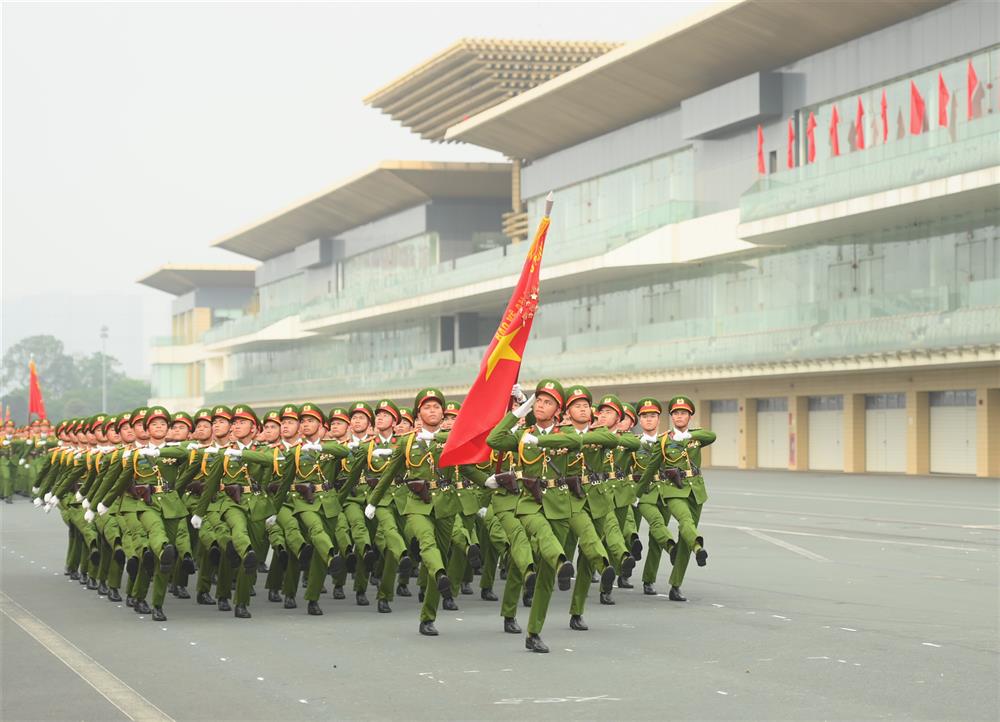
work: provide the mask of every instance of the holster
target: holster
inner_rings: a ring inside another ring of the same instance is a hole
[[[525,487],[529,492],[538,504],[542,504],[542,480],[530,477],[522,477],[522,481]]]
[[[669,467],[663,470],[663,476],[676,487],[682,489],[684,488],[684,474],[683,470],[673,467]]]
[[[379,477],[375,476],[366,476],[365,480],[370,488],[374,489],[377,485],[379,481]]]
[[[414,480],[407,480],[406,483],[410,492],[419,497],[422,502],[429,503],[432,501],[428,483],[422,480],[412,479]]]
[[[519,488],[516,475],[514,472],[502,472],[495,475],[495,480],[499,486],[512,494],[519,494]]]
[[[234,503],[239,504],[241,503],[243,489],[242,485],[232,484],[223,486],[225,493],[231,498]]]
[[[308,483],[298,483],[294,485],[295,491],[301,495],[306,502],[312,504],[315,499],[315,495],[313,485]]]
[[[187,490],[191,493],[195,495],[201,495],[204,490],[204,485],[203,481],[192,481],[187,485]]]
[[[130,495],[139,500],[143,501],[145,504],[150,505],[152,498],[152,492],[149,485],[132,485],[129,490]]]
[[[562,480],[573,494],[580,499],[584,499],[586,496],[582,483],[582,478],[579,476],[569,476],[562,479]]]

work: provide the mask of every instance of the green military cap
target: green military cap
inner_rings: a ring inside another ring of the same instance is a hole
[[[108,416],[105,420],[104,424],[103,429],[106,433],[109,429],[113,428],[117,429],[118,416]]]
[[[445,406],[444,412],[446,416],[457,416],[461,408],[461,403],[454,401],[449,401]]]
[[[367,402],[361,401],[357,401],[352,404],[350,408],[350,415],[352,416],[356,413],[362,413],[366,415],[371,423],[374,423],[374,412],[371,406]]]
[[[347,408],[338,406],[335,406],[330,410],[328,419],[330,423],[336,420],[344,421],[345,423],[349,423],[349,413]]]
[[[91,417],[90,428],[91,431],[95,431],[99,428],[103,430],[106,421],[108,417],[104,413],[100,414],[97,414]]]
[[[274,409],[275,410],[270,410],[264,415],[263,420],[264,425],[269,422],[272,422],[280,425],[282,416],[280,410]]]
[[[419,391],[416,395],[413,408],[416,415],[422,405],[428,401],[433,400],[437,400],[443,407],[446,402],[443,392],[439,389],[432,387],[427,387]]]
[[[131,418],[132,412],[122,412],[119,416],[117,421],[116,430],[120,430],[123,426],[131,424]]]
[[[668,403],[668,412],[671,413],[675,410],[680,409],[686,410],[693,414],[695,413],[695,404],[690,398],[682,395],[678,395],[673,397],[672,397]]]
[[[385,411],[390,414],[398,424],[401,418],[401,413],[399,408],[392,400],[386,399],[382,399],[376,403],[376,413]]]
[[[285,404],[280,411],[280,419],[288,418],[299,419],[300,410],[298,406],[294,404]]]
[[[620,420],[624,415],[624,406],[620,398],[613,394],[607,394],[602,396],[597,406],[598,410],[606,406],[614,409],[618,415]]]
[[[140,407],[132,411],[130,421],[131,425],[140,424],[145,425],[145,417],[148,411],[147,407]]]
[[[205,420],[211,422],[212,420],[212,409],[205,407],[196,410],[192,420],[196,423],[200,421]]]
[[[413,424],[414,420],[411,410],[404,408],[400,408],[399,411],[400,421],[405,419],[406,420]]]
[[[654,398],[648,397],[640,399],[637,403],[637,410],[639,414],[650,413],[662,414],[662,405],[660,401]]]
[[[261,423],[259,418],[253,408],[245,404],[239,404],[233,407],[233,419],[245,419],[253,422],[256,427],[260,427]]]
[[[228,421],[232,421],[233,415],[232,409],[224,405],[218,405],[213,408],[211,412],[213,422],[215,418],[223,418]]]
[[[179,411],[174,413],[171,419],[171,425],[179,422],[185,424],[189,430],[193,430],[194,426],[194,421],[191,416],[191,415],[183,411]]]
[[[591,392],[585,386],[578,384],[570,386],[567,390],[567,396],[565,404],[567,407],[575,401],[581,399],[585,399],[590,403],[592,403],[593,399]]]
[[[627,402],[623,402],[622,407],[625,416],[629,418],[633,422],[633,426],[638,420],[637,414],[635,408],[631,403]]]
[[[311,416],[317,419],[323,424],[326,420],[325,415],[318,405],[310,402],[308,402],[301,405],[299,412],[301,417],[307,416]]]
[[[171,420],[171,415],[164,406],[151,406],[146,412],[144,422],[147,426],[152,420],[159,418],[164,419],[169,424]]]
[[[541,379],[536,386],[535,393],[536,396],[544,394],[549,396],[556,400],[560,408],[564,408],[565,398],[565,391],[562,385],[557,381],[553,379]]]

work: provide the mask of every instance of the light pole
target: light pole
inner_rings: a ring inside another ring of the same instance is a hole
[[[101,346],[101,359],[102,381],[102,386],[101,405],[102,413],[107,413],[107,395],[106,372],[106,343],[108,336],[108,327],[103,324],[100,330]]]

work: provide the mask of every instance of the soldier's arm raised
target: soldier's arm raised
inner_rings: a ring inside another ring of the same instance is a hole
[[[518,418],[512,413],[507,413],[488,435],[486,441],[491,448],[501,452],[513,452],[518,449],[519,435],[513,431],[518,422]]]
[[[695,440],[699,441],[701,446],[707,446],[715,442],[716,438],[717,438],[715,433],[707,429],[698,428],[690,430],[691,436]]]
[[[385,467],[382,472],[379,481],[368,497],[368,505],[377,506],[391,484],[401,472],[405,464],[405,442],[401,440],[397,444]]]

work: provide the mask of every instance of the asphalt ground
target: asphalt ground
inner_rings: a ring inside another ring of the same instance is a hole
[[[62,575],[66,533],[58,514],[46,515],[23,500],[0,506],[0,718],[7,720],[203,719],[207,720],[390,719],[998,719],[1000,715],[1000,564],[1000,479],[716,471],[706,474],[710,496],[701,527],[710,555],[707,568],[689,567],[684,604],[666,600],[669,560],[661,564],[657,596],[643,596],[637,568],[635,590],[615,590],[616,606],[600,606],[593,586],[586,615],[590,632],[568,629],[569,592],[555,593],[543,636],[553,653],[541,655],[525,652],[522,637],[503,634],[498,604],[460,596],[460,612],[439,614],[437,639],[418,636],[417,597],[395,600],[391,616],[324,596],[325,617],[308,617],[303,606],[288,612],[257,594],[250,621],[168,597],[166,623],[156,623],[98,597]]]

